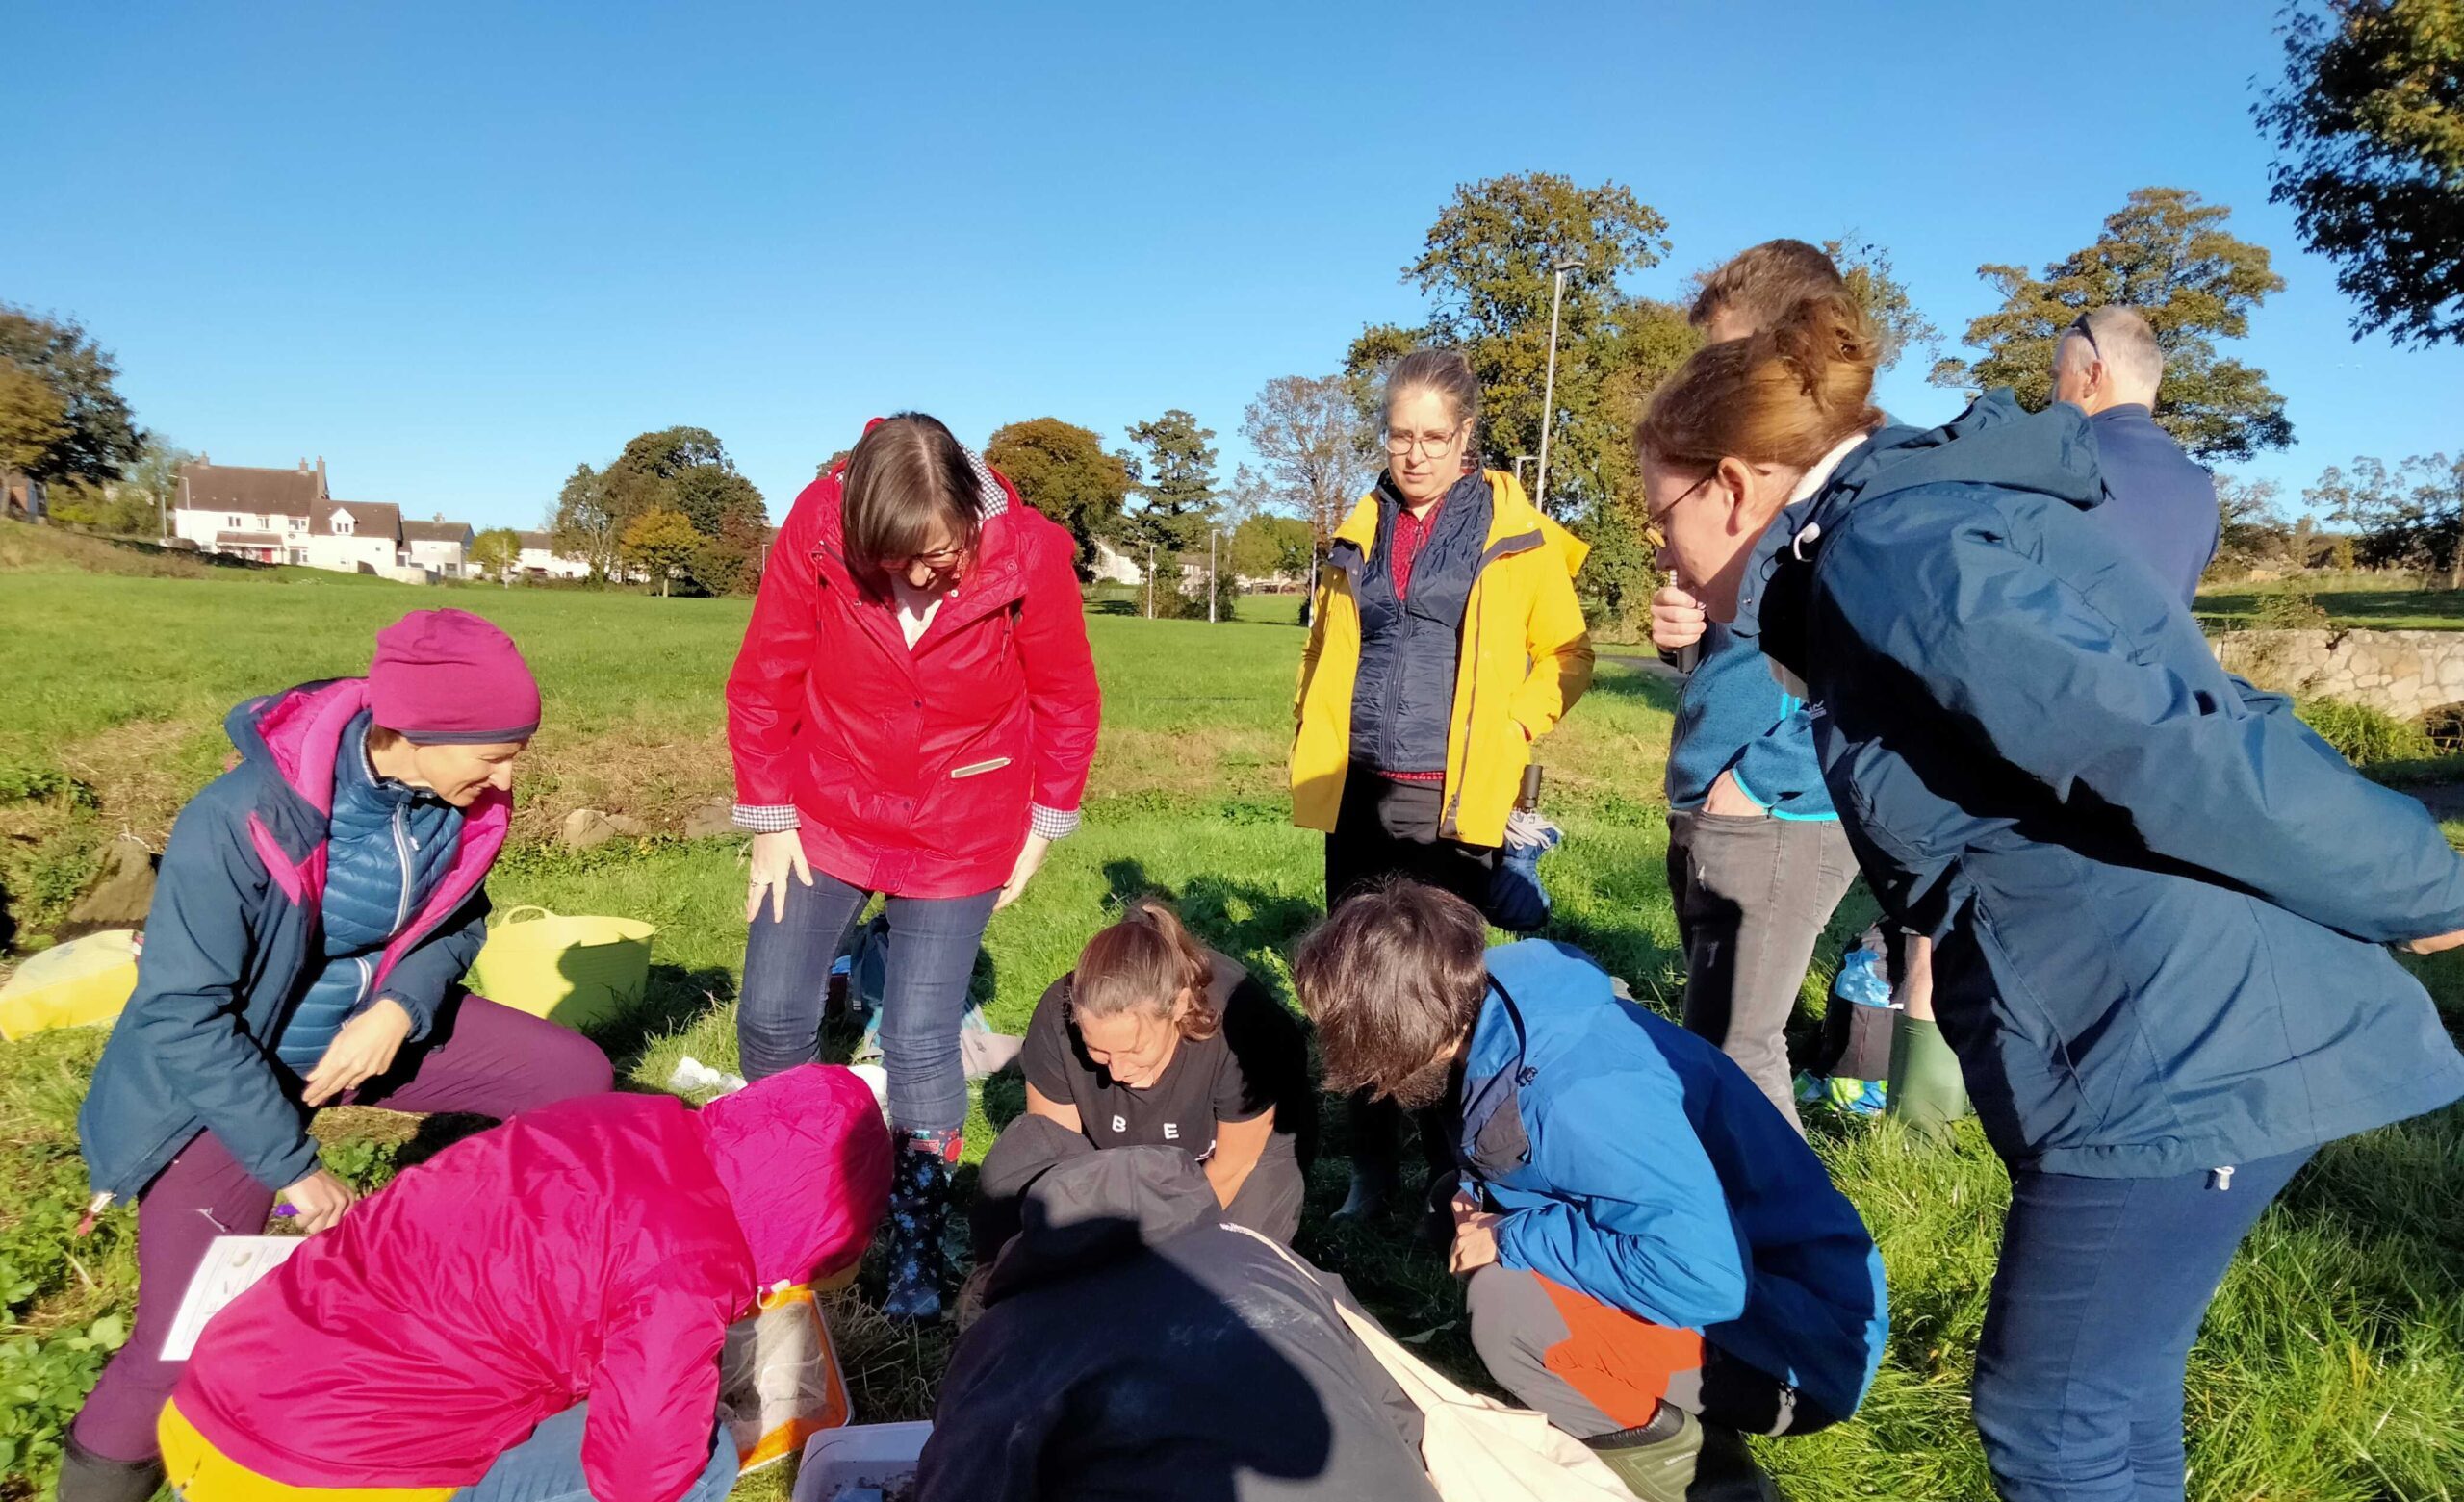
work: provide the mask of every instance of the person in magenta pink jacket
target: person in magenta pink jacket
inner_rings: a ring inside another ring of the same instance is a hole
[[[742,1072],[753,1079],[817,1058],[825,978],[854,922],[876,892],[884,894],[890,945],[880,1029],[897,1152],[886,1314],[911,1321],[937,1317],[947,1275],[940,1252],[950,1180],[969,1105],[959,1039],[971,972],[989,915],[1022,891],[1052,842],[1076,828],[1101,711],[1068,532],[1020,502],[1015,490],[930,417],[911,412],[871,423],[845,460],[799,496],[770,554],[727,695],[739,824],[754,830],[738,1032]]]
[[[402,1175],[212,1319],[160,1423],[169,1481],[188,1502],[242,1502],[279,1488],[295,1502],[328,1489],[418,1502],[587,1495],[601,1502],[715,1502],[734,1480],[735,1451],[716,1414],[722,1338],[768,1288],[839,1271],[860,1258],[886,1206],[890,1166],[887,1133],[869,1086],[846,1069],[808,1064],[695,1108],[668,1096],[608,1095],[544,1107],[457,1144]]]

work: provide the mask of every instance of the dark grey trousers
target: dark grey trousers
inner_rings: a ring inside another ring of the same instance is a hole
[[[1853,854],[1839,822],[1733,816],[1671,810],[1668,877],[1688,967],[1682,1013],[1685,1028],[1716,1045],[1740,1066],[1792,1125],[1798,1125],[1784,1031],[1820,935],[1857,873]]]

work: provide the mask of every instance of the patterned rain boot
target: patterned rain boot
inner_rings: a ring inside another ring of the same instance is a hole
[[[961,1132],[901,1133],[895,1157],[891,1196],[888,1280],[882,1312],[890,1319],[922,1323],[937,1320],[942,1314],[947,1267],[944,1235],[948,1218],[952,1170],[961,1156],[962,1141]]]

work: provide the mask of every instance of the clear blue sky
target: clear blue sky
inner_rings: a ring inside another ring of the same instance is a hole
[[[2329,266],[2298,252],[2288,215],[2266,203],[2265,146],[2247,117],[2251,77],[2276,71],[2267,7],[2240,0],[2038,7],[1673,4],[1350,6],[1318,3],[1209,7],[679,5],[56,5],[16,7],[0,165],[0,298],[77,316],[117,355],[140,420],[221,462],[279,465],[324,455],[338,495],[492,524],[535,525],[577,462],[604,463],[633,432],[683,422],[715,430],[778,514],[869,414],[917,406],[977,443],[1004,420],[1055,414],[1120,442],[1124,423],[1180,405],[1221,433],[1228,478],[1243,406],[1269,377],[1329,371],[1364,321],[1413,319],[1422,304],[1397,274],[1456,182],[1533,168],[1624,182],[1669,218],[1675,250],[1636,290],[1671,294],[1687,274],[1759,238],[1857,231],[1889,247],[1923,309],[1952,337],[1992,301],[1973,269],[1988,261],[2039,265],[2087,242],[2133,187],[2179,184],[2235,208],[2234,229],[2271,247],[2289,284],[2238,349],[2285,394],[2299,446],[2246,468],[2298,489],[2326,464],[2464,446],[2464,353],[2350,343]],[[1957,405],[1911,362],[1881,393],[1901,417],[1941,419]]]

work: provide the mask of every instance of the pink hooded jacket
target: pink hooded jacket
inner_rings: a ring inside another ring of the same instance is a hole
[[[547,1416],[589,1400],[582,1462],[593,1495],[604,1502],[676,1502],[704,1467],[711,1447],[723,1334],[772,1285],[839,1270],[860,1257],[887,1201],[891,1145],[870,1088],[847,1070],[811,1064],[771,1077],[697,1110],[670,1097],[615,1094],[546,1107],[458,1144],[398,1177],[212,1321],[173,1397],[182,1414],[225,1457],[275,1482],[317,1488],[466,1487]]]

